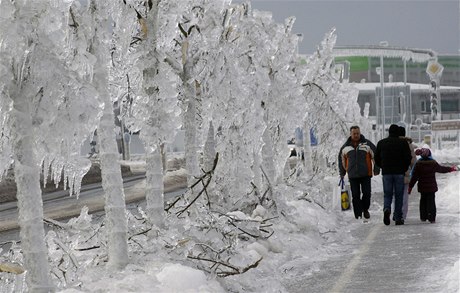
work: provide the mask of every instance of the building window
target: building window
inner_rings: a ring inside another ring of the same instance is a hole
[[[421,113],[429,113],[431,111],[430,107],[430,103],[427,101],[421,101]]]
[[[441,100],[441,111],[444,112],[459,112],[459,101],[457,100]]]

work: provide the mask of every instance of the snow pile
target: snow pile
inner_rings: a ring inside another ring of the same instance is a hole
[[[192,222],[188,219],[168,218],[168,231],[152,229],[135,218],[140,216],[128,214],[130,263],[123,271],[117,272],[107,269],[105,264],[107,255],[101,247],[105,246],[105,227],[97,219],[93,221],[84,210],[79,218],[70,220],[65,226],[67,233],[50,231],[48,243],[53,243],[50,239],[67,239],[66,244],[62,243],[62,247],[69,246],[69,253],[80,264],[79,268],[73,266],[69,257],[63,250],[54,245],[54,271],[65,270],[69,276],[74,276],[74,280],[61,278],[61,292],[179,292],[274,291],[285,291],[283,275],[278,272],[300,261],[323,260],[339,251],[323,244],[335,242],[337,238],[346,239],[351,236],[339,229],[340,220],[336,212],[322,206],[319,202],[320,197],[326,202],[331,200],[329,192],[325,193],[318,187],[313,187],[301,182],[296,182],[294,186],[280,184],[275,191],[279,218],[268,220],[270,212],[259,204],[250,215],[241,211],[233,211],[215,218],[220,228],[209,227],[204,231],[199,227],[200,221]],[[224,230],[227,235],[232,235],[232,228],[240,233],[239,237],[231,238],[232,249],[226,252],[220,229]],[[221,257],[213,259],[206,249],[220,248]],[[268,236],[259,230],[265,223],[273,233]],[[212,261],[216,267],[223,266],[222,270],[212,270]],[[80,251],[85,247],[92,247],[95,249]],[[204,221],[209,215],[202,216],[199,220]],[[227,275],[224,279],[215,276]],[[311,266],[310,270],[316,270],[316,266]],[[307,196],[303,190],[309,190]],[[78,233],[78,227],[83,228]]]
[[[460,208],[460,172],[453,173],[449,173],[447,176],[445,185],[443,184],[439,186],[439,190],[436,194],[436,199],[438,207],[440,207],[449,213],[456,214],[458,215]],[[439,178],[438,180],[438,186],[439,184]]]
[[[60,291],[62,293],[87,292],[147,292],[170,293],[176,292],[191,293],[195,292],[212,293],[226,292],[218,282],[214,280],[208,280],[206,276],[202,271],[179,264],[163,263],[153,261],[143,266],[134,265],[132,264],[128,265],[124,271],[119,273],[112,273],[97,268],[90,270],[82,281],[84,285],[82,286],[81,290],[73,288]]]
[[[442,164],[443,163],[447,164],[452,163],[460,164],[460,149],[459,147],[456,147],[447,149],[439,150],[432,150],[433,158],[437,160],[438,162]],[[429,149],[429,146],[425,145],[422,147],[428,147]]]

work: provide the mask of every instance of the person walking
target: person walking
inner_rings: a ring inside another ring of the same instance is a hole
[[[412,140],[410,137],[406,137],[406,132],[404,127],[403,126],[399,126],[398,130],[400,130],[398,134],[401,139],[406,140],[409,145],[410,150],[411,154],[411,161],[409,167],[405,173],[404,180],[404,184],[403,203],[402,208],[403,220],[406,220],[408,212],[408,191],[410,179],[410,174],[413,167],[417,159],[416,160],[415,149],[415,145],[414,145]]]
[[[435,174],[436,172],[443,173],[458,171],[457,166],[448,167],[439,165],[431,156],[431,151],[427,148],[416,149],[415,154],[421,157],[414,166],[409,184],[408,194],[410,194],[414,185],[418,181],[417,187],[418,191],[421,195],[420,200],[420,218],[422,222],[428,220],[432,223],[435,223],[436,215],[435,193],[438,189]]]
[[[396,225],[403,225],[404,223],[402,210],[404,187],[404,174],[407,171],[411,161],[411,155],[409,146],[407,142],[399,137],[399,126],[393,123],[389,128],[389,136],[379,141],[377,145],[375,156],[375,161],[378,167],[382,168],[382,175],[384,194],[384,205],[383,209],[384,215],[383,221],[385,225],[390,225],[391,205],[394,197],[395,201],[394,208],[394,214],[393,218]]]
[[[375,145],[361,134],[359,126],[352,126],[350,129],[350,136],[340,149],[338,156],[338,163],[340,176],[342,181],[347,172],[350,184],[352,196],[352,204],[355,217],[357,219],[364,217],[369,220],[370,216],[369,211],[371,195],[371,178],[373,174],[378,176],[380,169],[374,164],[374,154],[376,149]]]

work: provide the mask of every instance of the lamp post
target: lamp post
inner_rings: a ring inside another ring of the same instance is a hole
[[[385,136],[385,127],[386,123],[385,110],[385,104],[384,85],[384,73],[383,56],[383,52],[380,56],[380,76],[381,94],[382,122],[382,138],[386,137]],[[388,42],[386,41],[382,41],[378,44],[382,47],[388,47]]]
[[[404,93],[402,91],[399,93],[399,97],[400,117],[400,121],[404,122],[405,125],[406,123],[406,102]]]

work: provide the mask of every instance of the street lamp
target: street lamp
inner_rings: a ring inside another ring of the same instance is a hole
[[[383,58],[383,54],[384,53],[380,54],[380,77],[381,91],[381,95],[382,121],[382,138],[386,137],[385,136],[385,127],[386,123],[385,114],[385,108],[384,81],[384,71]],[[386,41],[382,41],[378,44],[382,47],[388,47],[388,42]]]

